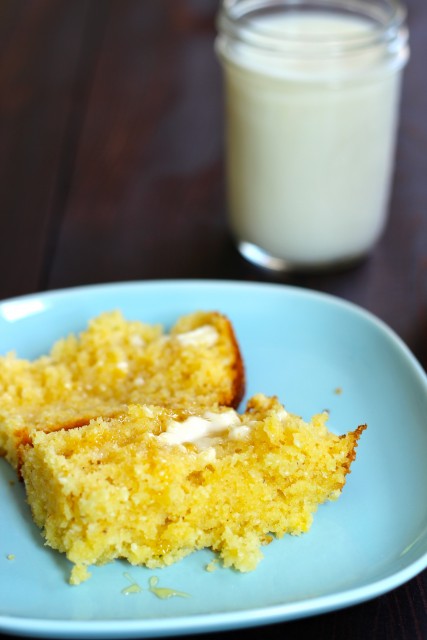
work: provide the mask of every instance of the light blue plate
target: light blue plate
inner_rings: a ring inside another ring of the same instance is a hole
[[[0,354],[15,349],[19,356],[33,358],[48,350],[53,341],[72,331],[82,331],[88,319],[107,309],[120,308],[127,318],[170,325],[179,315],[199,309],[219,310],[228,315],[234,325],[246,361],[247,397],[257,392],[278,395],[289,410],[306,418],[326,408],[330,411],[330,428],[340,434],[366,422],[369,428],[362,436],[356,461],[340,500],[319,507],[311,532],[300,537],[286,537],[266,546],[264,559],[255,572],[244,574],[219,568],[211,574],[204,569],[213,556],[209,551],[196,553],[172,567],[157,571],[131,567],[120,561],[94,569],[92,579],[78,587],[68,586],[69,565],[62,555],[46,547],[29,514],[21,484],[4,460],[0,460],[0,631],[37,636],[107,638],[174,635],[222,630],[288,620],[341,608],[370,599],[401,585],[427,567],[427,386],[424,372],[398,337],[380,321],[359,308],[329,296],[291,287],[245,283],[171,281],[91,286],[18,298],[0,303]],[[147,587],[151,576],[158,576],[159,585],[188,593],[189,598],[158,599]],[[126,571],[143,591],[126,595],[122,591],[130,585]]]

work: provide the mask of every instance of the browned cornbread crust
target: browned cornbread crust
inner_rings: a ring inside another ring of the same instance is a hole
[[[0,357],[0,451],[15,468],[19,464],[18,455],[20,444],[27,442],[30,429],[39,429],[47,432],[82,425],[99,416],[119,416],[130,403],[151,403],[167,406],[203,406],[217,403],[237,407],[244,393],[245,381],[243,361],[231,322],[222,314],[210,311],[200,311],[182,316],[167,334],[161,326],[126,320],[118,310],[95,317],[81,334],[69,336],[56,342],[49,353],[33,361],[18,358],[12,353]]]
[[[270,535],[299,534],[308,531],[318,505],[337,498],[343,489],[364,425],[341,437],[332,433],[326,427],[327,414],[317,415],[308,423],[286,411],[277,399],[258,395],[249,402],[246,412],[240,415],[231,409],[217,406],[209,409],[174,410],[170,408],[134,405],[119,419],[98,419],[85,426],[68,431],[31,433],[32,443],[24,448],[22,472],[34,520],[42,528],[47,544],[64,553],[75,565],[71,579],[74,584],[86,579],[87,566],[125,557],[132,564],[156,567],[172,564],[195,550],[208,547],[218,552],[224,566],[246,571],[254,569],[262,556],[260,548]],[[216,427],[211,434],[202,433],[207,425]]]

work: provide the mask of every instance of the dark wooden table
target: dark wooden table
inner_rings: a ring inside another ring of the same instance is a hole
[[[412,55],[405,77],[394,184],[387,231],[368,260],[353,269],[332,274],[276,276],[253,267],[239,256],[228,234],[225,211],[222,132],[223,124],[221,73],[212,49],[218,0],[0,0],[0,299],[36,291],[98,282],[174,278],[228,279],[284,282],[323,291],[348,299],[377,314],[401,336],[426,368],[427,364],[427,3],[423,0],[408,0]],[[403,586],[365,604],[313,618],[245,631],[249,637],[294,639],[307,634],[320,640],[368,638],[427,638],[427,570]],[[234,637],[238,633],[225,632],[222,637]]]

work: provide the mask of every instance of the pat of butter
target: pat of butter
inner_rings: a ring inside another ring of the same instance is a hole
[[[214,345],[218,339],[218,332],[213,326],[205,325],[193,330],[176,335],[177,340],[184,346],[205,346],[209,347]]]
[[[165,432],[158,436],[159,440],[169,445],[182,445],[186,443],[191,443],[197,446],[201,450],[211,446],[216,438],[226,438],[234,440],[242,440],[250,433],[250,427],[241,423],[239,416],[233,409],[221,413],[207,412],[202,416],[191,416],[182,422],[179,422],[171,420]]]

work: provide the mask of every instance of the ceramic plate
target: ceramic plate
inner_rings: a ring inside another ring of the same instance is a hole
[[[21,357],[33,358],[48,350],[54,339],[83,329],[88,319],[105,310],[120,308],[127,318],[171,325],[179,315],[199,309],[217,309],[228,315],[234,325],[245,358],[248,384],[246,398],[257,392],[278,395],[288,410],[307,418],[327,408],[330,412],[329,427],[338,434],[349,431],[361,423],[369,423],[358,447],[358,455],[340,500],[320,506],[310,532],[300,537],[285,537],[264,548],[264,558],[255,572],[243,574],[221,568],[209,573],[204,569],[213,556],[209,551],[201,551],[166,569],[152,571],[120,561],[93,569],[92,578],[78,587],[68,586],[69,563],[62,555],[46,547],[30,516],[22,487],[5,461],[0,459],[0,631],[33,636],[111,638],[176,635],[237,628],[289,620],[337,609],[373,598],[404,583],[427,566],[427,386],[424,371],[398,337],[378,319],[353,305],[323,294],[277,285],[196,281],[171,281],[91,286],[17,298],[0,303],[0,354],[14,349]],[[159,586],[183,592],[189,596],[159,599],[148,588],[149,578],[157,576]],[[142,590],[125,594],[132,582]]]

